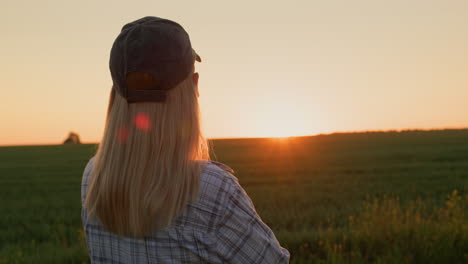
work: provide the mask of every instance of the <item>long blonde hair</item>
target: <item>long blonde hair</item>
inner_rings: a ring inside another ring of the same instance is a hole
[[[103,137],[96,154],[85,202],[85,206],[90,217],[96,216],[105,228],[116,234],[134,237],[141,237],[166,228],[182,211],[188,202],[195,200],[198,194],[201,171],[206,161],[210,159],[208,144],[201,132],[197,85],[190,74],[187,78],[168,92],[166,101],[162,103],[147,102],[129,104],[119,93],[112,92],[109,104],[107,120]],[[132,79],[146,87],[151,87],[147,74],[127,76],[127,82],[130,87]]]

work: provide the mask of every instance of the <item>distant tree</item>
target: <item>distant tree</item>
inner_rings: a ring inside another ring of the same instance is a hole
[[[64,144],[81,144],[80,139],[78,134],[73,132],[70,132],[67,138],[63,143]]]

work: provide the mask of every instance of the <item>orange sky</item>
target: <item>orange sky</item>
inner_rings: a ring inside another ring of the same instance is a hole
[[[196,66],[200,76],[201,104],[205,134],[209,137],[257,137],[305,135],[338,131],[375,130],[417,128],[468,127],[468,1],[402,1],[271,1],[199,1],[10,1],[3,3],[0,12],[1,101],[0,108],[0,145],[60,143],[70,131],[77,131],[84,142],[97,142],[101,138],[111,81],[108,65],[110,47],[123,24],[147,15],[159,16],[177,21],[189,32],[194,47],[204,60]]]

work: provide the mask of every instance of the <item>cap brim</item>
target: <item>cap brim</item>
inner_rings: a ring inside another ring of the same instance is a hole
[[[195,61],[201,62],[201,58],[196,52],[193,48],[192,51]]]

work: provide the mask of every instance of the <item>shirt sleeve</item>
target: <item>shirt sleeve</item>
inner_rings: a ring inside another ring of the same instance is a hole
[[[290,254],[286,249],[281,247],[273,232],[261,219],[257,213],[251,200],[245,191],[235,180],[234,185],[227,199],[227,207],[224,215],[218,225],[216,233],[217,247],[218,253],[223,260],[228,263],[267,263],[272,264],[289,262]]]

